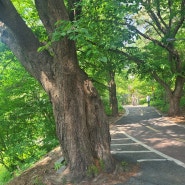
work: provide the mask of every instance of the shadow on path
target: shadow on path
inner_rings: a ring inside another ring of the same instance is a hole
[[[123,117],[115,123],[114,131],[112,129],[112,142],[111,147],[113,156],[120,161],[134,162],[138,162],[140,166],[140,170],[138,174],[130,179],[125,183],[121,183],[116,185],[185,185],[185,167],[179,165],[173,160],[168,157],[164,155],[160,155],[159,152],[148,148],[144,148],[140,146],[141,142],[134,142],[135,140],[127,137],[126,132],[128,128],[135,134],[132,138],[136,136],[144,137],[149,135],[151,139],[157,137],[163,138],[164,134],[164,130],[155,130],[159,123],[162,124],[159,120],[155,121],[151,120],[156,118],[160,118],[161,116],[153,107],[131,106],[127,106],[125,107],[127,115]],[[171,131],[165,124],[164,129],[168,128],[167,129],[167,134],[171,133]],[[151,121],[153,122],[152,123],[151,127],[148,126]],[[145,146],[147,145],[143,143]],[[141,129],[146,128],[143,130]],[[175,127],[175,125],[172,126]]]
[[[127,106],[125,107],[124,107],[128,113],[128,115],[123,117],[119,120],[116,123],[116,125],[128,124],[132,124],[141,122],[142,121],[161,117],[161,116],[153,107],[149,107],[135,106],[136,107],[131,106]]]

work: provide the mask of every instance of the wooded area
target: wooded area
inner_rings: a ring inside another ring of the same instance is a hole
[[[123,105],[129,103],[133,103],[132,98],[135,97],[134,105],[146,103],[146,96],[150,94],[153,105],[173,116],[179,115],[185,104],[184,96],[185,68],[184,55],[185,39],[185,4],[184,0],[161,0],[140,0],[123,2],[119,0],[34,0],[0,0],[0,77],[1,111],[0,118],[1,122],[0,129],[0,163],[11,172],[18,170],[27,163],[35,161],[58,144],[59,141],[71,178],[80,180],[87,176],[87,170],[93,166],[103,163],[105,172],[113,172],[115,168],[115,163],[110,153],[110,136],[107,115],[117,116]]]

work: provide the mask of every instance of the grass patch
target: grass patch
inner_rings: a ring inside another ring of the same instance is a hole
[[[4,185],[11,180],[12,176],[10,172],[4,167],[1,165],[0,166],[0,185]]]

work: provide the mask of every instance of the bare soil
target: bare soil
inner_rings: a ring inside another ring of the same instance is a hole
[[[164,117],[164,118],[169,121],[175,122],[176,124],[180,124],[185,125],[185,116],[181,115],[182,116],[170,117],[166,117],[168,116]]]
[[[64,180],[66,179],[60,180],[59,179],[60,175],[57,172],[55,164],[57,160],[59,160],[62,156],[62,154],[59,146],[46,155],[41,160],[36,163],[30,168],[25,171],[20,175],[19,176],[14,178],[11,182],[8,183],[8,185],[60,185],[92,185],[111,185],[126,182],[130,177],[135,175],[138,173],[139,167],[138,165],[134,164],[129,164],[121,170],[120,169],[111,174],[102,173],[98,174],[95,178],[91,179],[85,180],[79,183],[74,183],[76,182],[70,183]],[[117,118],[109,117],[109,121],[110,125],[120,118],[120,116],[115,117]]]

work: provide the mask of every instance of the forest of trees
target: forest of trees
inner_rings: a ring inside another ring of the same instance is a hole
[[[34,0],[0,0],[0,93],[1,97],[0,102],[0,121],[0,162],[8,171],[12,172],[27,164],[36,160],[54,147],[60,144],[67,166],[71,173],[71,178],[85,178],[88,167],[97,165],[97,161],[103,161],[107,173],[115,170],[115,164],[110,152],[110,136],[107,115],[117,116],[122,109],[123,104],[131,103],[131,95],[136,95],[140,103],[145,103],[145,95],[150,95],[154,105],[167,112],[171,116],[179,115],[185,103],[184,99],[185,65],[185,55],[183,51],[185,46],[185,4],[184,0],[173,1],[169,0],[140,0],[123,2],[119,0]]]

